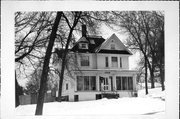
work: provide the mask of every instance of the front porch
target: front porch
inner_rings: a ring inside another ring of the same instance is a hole
[[[96,71],[98,70],[93,71],[91,70],[86,70],[88,71],[83,71],[80,73],[75,73],[75,77],[76,77],[74,81],[73,80],[74,84],[72,87],[72,91],[68,90],[68,93],[64,93],[65,97],[67,94],[69,97],[69,101],[81,101],[94,100],[104,98],[111,98],[126,97],[130,97],[134,96],[134,92],[136,92],[136,83],[135,76],[134,72],[126,71],[122,72],[124,71],[116,70],[112,71],[108,70],[109,71],[100,70]]]
[[[76,78],[75,81],[75,91],[100,91],[105,92],[114,91],[131,90],[136,90],[136,86],[135,71],[127,70],[83,70],[82,73],[75,73]]]

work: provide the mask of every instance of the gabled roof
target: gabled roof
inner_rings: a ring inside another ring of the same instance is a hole
[[[113,53],[118,54],[132,54],[125,46],[115,34],[112,34],[106,41],[102,43],[102,45],[98,48],[96,52],[99,53],[110,53],[115,54]],[[112,50],[107,47],[111,44],[112,40],[113,42],[113,43],[117,46],[119,47],[115,50]]]
[[[87,53],[85,52],[95,53],[95,49],[101,45],[105,40],[104,38],[96,36],[88,36],[86,37],[86,41],[88,44],[88,49],[79,49],[79,48],[78,44],[82,42],[83,42],[85,41],[81,39],[84,37],[81,37],[73,47],[71,50],[71,51],[76,52]]]
[[[100,53],[117,54],[121,54],[132,55],[132,54],[125,46],[115,34],[113,34],[106,40],[103,38],[99,36],[88,36],[88,34],[85,38],[84,36],[79,39],[70,51],[82,53],[88,53],[86,52],[93,53]],[[110,49],[107,48],[107,47],[112,41],[112,40],[114,41],[118,48],[114,50]],[[80,49],[78,45],[80,44],[78,43],[87,43],[88,45],[88,49]]]
[[[77,43],[82,42],[90,42],[86,39],[87,38],[83,36],[83,37],[80,38]]]

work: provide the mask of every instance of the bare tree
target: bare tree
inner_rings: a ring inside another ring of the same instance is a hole
[[[15,62],[18,62],[22,64],[24,63],[25,58],[29,58],[33,57],[34,58],[39,58],[33,54],[39,54],[39,49],[45,46],[47,41],[47,37],[49,37],[49,31],[52,25],[51,21],[52,22],[54,20],[52,16],[52,13],[42,12],[33,12],[25,13],[17,12],[15,15],[15,53],[16,59],[15,57]]]
[[[40,81],[42,73],[42,68],[43,62],[40,62],[39,67],[32,72],[33,73],[29,75],[28,78],[29,79],[26,84],[26,88],[24,89],[24,93],[32,95],[31,94],[37,95],[38,92],[40,87]],[[49,68],[47,79],[46,91],[51,90],[55,88],[56,88],[57,84],[57,80],[56,79],[57,75],[54,73],[56,72],[55,69],[54,69],[50,67]]]
[[[150,72],[151,88],[153,88],[155,87],[154,82],[154,74],[156,66],[156,63],[159,59],[156,54],[157,50],[157,45],[159,41],[158,39],[158,35],[164,24],[163,15],[161,12],[151,11],[131,11],[127,12],[123,11],[124,12],[119,12],[113,11],[110,17],[111,18],[112,18],[110,23],[109,26],[114,27],[120,26],[118,27],[122,29],[129,35],[129,36],[127,40],[129,40],[129,44],[128,45],[134,49],[137,49],[142,52],[146,61],[148,68]],[[165,45],[163,44],[162,44],[160,45]],[[162,56],[161,59],[163,58]],[[147,46],[146,44],[147,42]]]
[[[38,63],[38,61],[43,59],[44,55],[43,54],[43,50],[41,50],[45,47],[47,40],[48,35],[49,37],[49,31],[52,24],[51,23],[53,20],[54,19],[52,13],[42,12],[16,12],[15,15],[15,56],[16,70],[15,81],[16,91],[15,89],[16,95],[16,106],[18,106],[19,102],[19,98],[18,98],[22,91],[22,87],[20,85],[19,87],[18,81],[17,79],[23,75],[27,76],[26,71],[28,68],[29,70],[30,65],[35,68]]]
[[[52,50],[56,36],[56,34],[58,27],[62,14],[62,12],[57,12],[56,18],[54,24],[52,28],[52,32],[51,33],[49,42],[46,52],[44,60],[42,75],[41,74],[40,88],[39,90],[37,103],[35,115],[42,115],[43,109],[44,96],[47,80],[48,71],[49,67],[49,63],[51,55]]]
[[[61,71],[60,75],[59,88],[58,96],[58,100],[61,101],[62,87],[64,77],[64,73],[67,55],[68,53],[69,44],[70,44],[73,31],[77,24],[81,16],[82,12],[72,12],[73,16],[74,14],[74,18],[71,26],[69,19],[64,15],[66,14],[63,14],[63,16],[65,19],[69,27],[69,34],[67,40],[67,41],[64,52],[63,51],[62,62]]]
[[[100,21],[102,21],[102,18],[97,18],[96,20],[96,13],[101,13],[99,12],[90,12],[86,11],[88,12],[63,12],[63,17],[69,29],[68,28],[69,33],[65,42],[63,40],[65,47],[61,49],[56,52],[58,55],[61,64],[61,68],[58,74],[59,74],[60,79],[59,82],[58,101],[61,101],[62,87],[63,82],[64,78],[64,73],[65,69],[70,77],[74,78],[72,75],[72,70],[76,69],[74,70],[81,72],[79,68],[75,62],[77,62],[76,55],[76,54],[74,55],[70,54],[68,49],[73,43],[73,39],[71,36],[73,35],[73,31],[80,31],[79,28],[82,24],[86,24],[87,25],[89,29],[88,30],[89,32],[94,34],[98,34],[98,30],[97,30],[99,25],[101,24]]]

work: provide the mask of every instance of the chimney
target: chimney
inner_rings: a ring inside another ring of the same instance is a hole
[[[86,37],[86,33],[87,33],[86,29],[86,25],[82,25],[82,37]]]

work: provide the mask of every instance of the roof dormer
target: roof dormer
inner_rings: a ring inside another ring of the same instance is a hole
[[[88,49],[88,43],[84,42],[80,42],[82,43],[79,43],[79,49]]]

